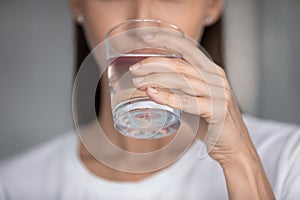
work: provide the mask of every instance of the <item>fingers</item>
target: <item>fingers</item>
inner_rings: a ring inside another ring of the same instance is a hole
[[[166,105],[173,108],[184,111],[185,112],[197,115],[199,115],[203,114],[209,110],[206,109],[208,106],[207,100],[200,103],[200,101],[198,97],[194,97],[186,95],[176,95],[173,93],[161,90],[161,89],[156,88],[148,87],[146,91],[147,95],[154,101],[159,104]],[[201,112],[200,113],[200,109],[196,109],[194,108],[198,108],[202,107],[203,108]],[[205,109],[207,110],[205,112],[204,108]]]
[[[208,72],[212,72],[218,74],[220,74],[219,73],[211,59],[207,56],[209,56],[204,49],[201,49],[197,42],[190,38],[186,36],[184,37],[180,37],[179,38],[177,34],[170,34],[170,32],[165,32],[161,31],[159,32],[151,33],[144,36],[143,38],[144,42],[150,45],[155,46],[160,46],[163,44],[165,48],[176,52],[180,52],[182,56],[182,58],[186,60],[194,66],[200,67]]]
[[[226,103],[226,97],[230,95],[231,91],[225,74],[223,70],[209,59],[204,53],[200,51],[194,41],[183,37],[181,38],[176,35],[173,36],[162,32],[156,32],[150,37],[147,36],[143,37],[144,42],[152,46],[161,47],[163,44],[165,49],[181,53],[182,59],[173,58],[149,57],[130,67],[131,73],[137,78],[133,80],[133,85],[141,90],[144,90],[151,99],[157,103],[169,106],[192,114],[199,115],[204,118],[209,122],[214,118],[218,118],[218,113],[223,114]],[[184,92],[184,94],[175,94],[174,89]],[[170,90],[162,89],[166,88]]]
[[[159,104],[165,105],[188,113],[196,115],[200,115],[202,117],[208,122],[213,123],[215,119],[216,120],[222,117],[224,112],[224,99],[216,99],[212,102],[210,97],[197,97],[186,95],[181,95],[177,94],[157,88],[148,87],[146,90],[147,95],[154,101]]]
[[[216,98],[222,98],[224,93],[224,90],[222,86],[208,85],[205,81],[184,75],[172,73],[167,73],[163,74],[151,74],[146,76],[134,78],[132,82],[135,87],[143,91],[144,91],[149,87],[160,88],[164,88],[174,90],[179,90],[187,94],[187,95],[196,96],[205,96],[209,97],[213,94],[215,99]]]
[[[137,76],[143,76],[154,73],[173,73],[171,72],[186,74],[191,76],[197,74],[197,70],[190,64],[181,59],[158,57],[149,57],[134,65],[129,68],[132,73]]]
[[[151,57],[143,60],[138,63],[137,63],[129,68],[132,74],[136,76],[144,76],[155,73],[176,73],[188,76],[189,77],[193,77],[197,79],[200,79],[210,84],[215,85],[223,86],[222,82],[227,81],[225,73],[222,73],[221,69],[220,71],[220,75],[219,73],[214,73],[203,71],[202,69],[198,69],[187,62],[181,59],[168,58],[156,57]],[[219,80],[224,79],[223,81]]]

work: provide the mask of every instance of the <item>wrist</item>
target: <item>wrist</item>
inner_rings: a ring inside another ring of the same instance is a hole
[[[233,157],[225,162],[220,163],[222,167],[225,176],[230,199],[275,199],[272,189],[265,173],[259,157],[255,150],[248,149],[246,150],[242,150]]]
[[[233,168],[241,167],[245,167],[245,165],[254,167],[256,163],[257,164],[260,164],[260,159],[258,155],[256,150],[252,144],[248,145],[243,144],[239,145],[239,147],[232,152],[224,155],[221,158],[221,155],[218,161],[224,170],[229,170]]]

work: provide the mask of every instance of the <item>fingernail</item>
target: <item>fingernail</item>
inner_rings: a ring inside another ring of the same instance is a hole
[[[148,90],[150,93],[157,94],[158,92],[155,88],[149,87],[148,86]]]
[[[139,68],[140,67],[139,63],[137,63],[129,67],[129,70],[132,71],[133,71]]]
[[[144,79],[144,77],[137,77],[132,79],[133,81],[134,82],[139,83],[137,82],[142,82]]]
[[[147,40],[150,40],[154,38],[154,34],[152,33],[150,33],[143,36],[143,38]]]

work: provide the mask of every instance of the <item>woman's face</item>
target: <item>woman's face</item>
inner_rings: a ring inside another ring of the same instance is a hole
[[[89,44],[91,48],[95,47],[99,42],[103,41],[105,35],[110,28],[124,21],[131,19],[158,19],[175,24],[187,35],[198,41],[201,38],[204,27],[213,24],[217,19],[221,13],[223,1],[221,0],[69,0],[72,12],[75,20],[81,15],[84,19],[82,24]]]

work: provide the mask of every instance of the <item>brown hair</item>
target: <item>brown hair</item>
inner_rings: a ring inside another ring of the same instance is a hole
[[[215,63],[224,68],[223,51],[223,36],[222,32],[223,28],[222,24],[222,17],[220,17],[218,21],[213,25],[205,28],[202,39],[200,43],[206,50],[210,55]],[[90,52],[88,45],[82,26],[75,24],[75,41],[76,45],[75,54],[75,58],[74,79],[80,67],[80,66],[84,60]],[[100,93],[100,86],[99,84],[95,96],[96,113],[98,114],[100,107],[99,109]]]

